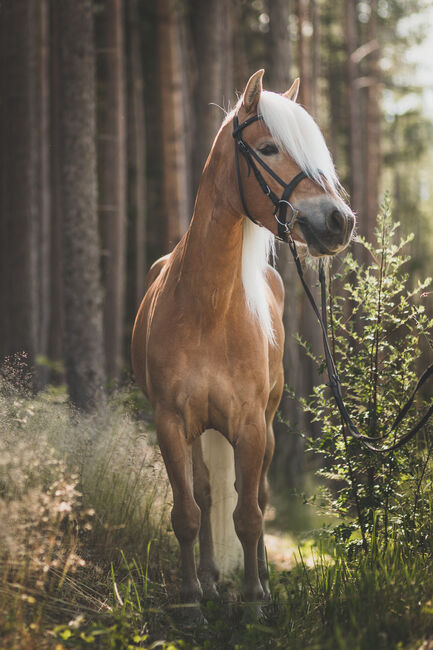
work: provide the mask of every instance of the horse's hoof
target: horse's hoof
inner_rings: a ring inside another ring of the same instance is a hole
[[[244,626],[254,623],[261,623],[265,621],[265,616],[263,608],[261,604],[257,602],[253,603],[243,603],[243,613],[241,623]]]
[[[207,620],[202,613],[199,605],[195,603],[190,604],[184,604],[180,606],[177,610],[178,616],[181,620],[182,626],[188,628],[194,628],[207,625],[208,621]]]
[[[202,588],[199,582],[197,581],[190,584],[188,583],[184,583],[181,588],[180,594],[182,603],[191,604],[198,604],[201,600],[203,596]]]
[[[202,582],[203,597],[202,600],[205,601],[214,601],[219,599],[219,594],[216,586],[214,582],[204,583]]]

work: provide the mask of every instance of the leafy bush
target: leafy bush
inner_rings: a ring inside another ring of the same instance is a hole
[[[411,237],[396,242],[399,223],[393,223],[388,198],[385,198],[376,227],[376,245],[360,240],[371,256],[371,264],[364,268],[349,252],[329,278],[329,305],[330,337],[340,376],[345,401],[352,418],[362,433],[378,438],[377,446],[387,447],[409,430],[431,403],[431,385],[423,397],[419,397],[396,432],[389,437],[390,426],[415,386],[417,377],[427,364],[425,349],[432,346],[432,320],[425,310],[426,289],[432,283],[430,278],[410,289],[410,279],[403,269],[408,260],[402,251]],[[426,425],[416,439],[398,450],[384,454],[372,453],[347,433],[328,387],[324,383],[315,389],[311,398],[302,400],[303,406],[313,419],[321,423],[322,429],[320,437],[309,439],[309,449],[323,458],[319,472],[328,488],[322,493],[322,504],[342,519],[332,532],[338,542],[351,544],[352,550],[361,544],[366,550],[370,543],[387,545],[390,538],[410,537],[414,544],[423,545],[432,531],[431,471],[426,471],[432,454],[431,424]],[[320,372],[324,372],[324,360],[316,357]]]

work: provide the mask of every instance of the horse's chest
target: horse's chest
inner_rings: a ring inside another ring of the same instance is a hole
[[[269,375],[264,357],[258,365],[256,356],[254,364],[248,359],[239,354],[236,358],[226,359],[223,355],[218,358],[204,354],[199,361],[198,357],[186,370],[182,379],[175,388],[174,395],[177,410],[182,413],[188,435],[198,435],[206,428],[216,428],[229,436],[238,429],[241,422],[246,419],[250,413],[261,407],[265,408],[269,393]]]

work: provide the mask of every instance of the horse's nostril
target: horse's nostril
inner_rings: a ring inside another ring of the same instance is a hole
[[[326,219],[326,223],[327,227],[332,233],[339,234],[344,230],[345,226],[345,218],[339,210],[335,209],[328,215]]]

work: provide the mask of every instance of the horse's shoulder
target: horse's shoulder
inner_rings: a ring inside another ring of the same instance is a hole
[[[170,257],[170,253],[160,258],[155,261],[150,268],[146,276],[145,285],[146,292],[160,274],[167,262]]]
[[[268,264],[266,271],[266,276],[268,284],[272,291],[275,297],[278,304],[282,310],[284,304],[284,300],[285,292],[284,285],[281,276],[275,268]]]

